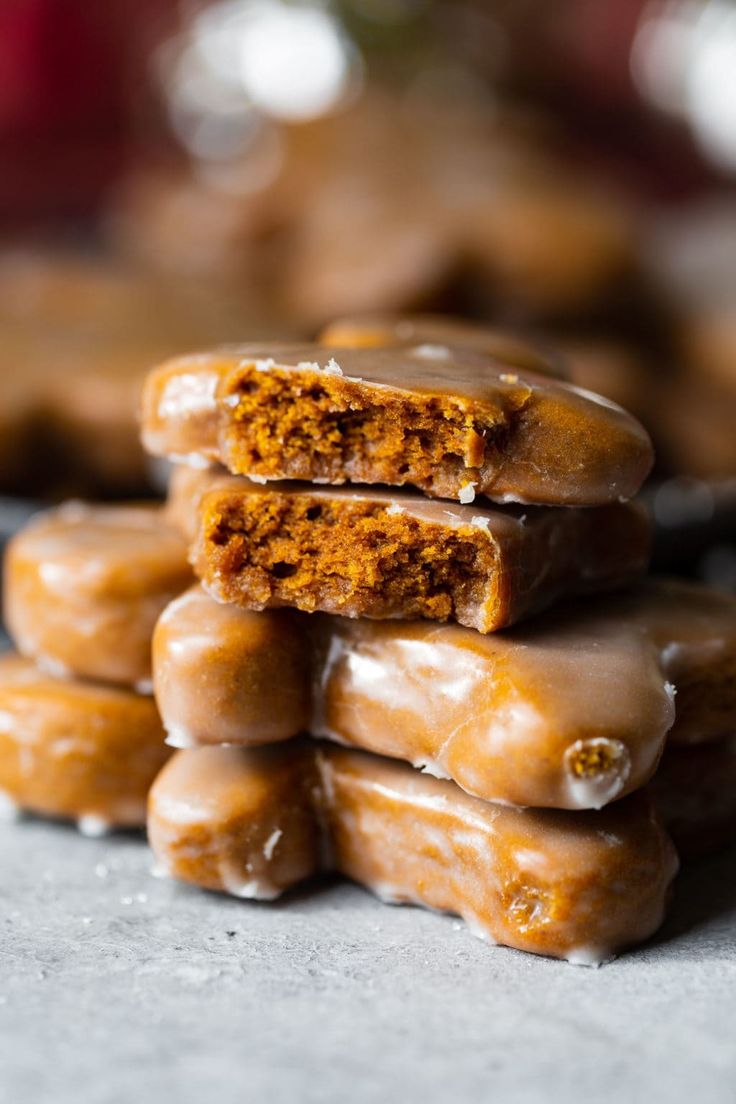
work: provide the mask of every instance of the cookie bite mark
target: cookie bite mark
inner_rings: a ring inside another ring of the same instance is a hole
[[[213,596],[254,610],[288,605],[311,613],[318,610],[353,617],[453,620],[484,633],[509,625],[532,609],[543,608],[563,593],[594,590],[614,586],[642,570],[648,554],[648,524],[637,507],[619,504],[597,512],[538,510],[525,512],[441,503],[410,494],[311,489],[295,483],[259,486],[242,479],[204,479],[199,499],[186,487],[182,488],[197,519],[192,557],[196,573]],[[183,517],[188,508],[175,506],[173,511]]]
[[[650,440],[640,424],[614,404],[556,380],[474,350],[421,344],[407,348],[333,349],[317,346],[231,349],[200,358],[198,371],[205,373],[207,400],[200,403],[190,384],[177,393],[177,376],[192,378],[191,358],[170,362],[150,375],[144,400],[144,440],[155,454],[221,462],[232,472],[261,480],[298,479],[312,482],[411,485],[434,497],[457,500],[462,488],[474,483],[477,494],[503,501],[557,505],[599,505],[633,497],[649,471],[653,458]]]
[[[224,580],[230,580],[249,606],[288,605],[310,612],[320,609],[349,615],[392,616],[397,609],[406,617],[423,617],[443,621],[451,619],[487,621],[477,608],[497,609],[500,604],[499,551],[492,538],[472,527],[449,531],[397,513],[390,514],[385,505],[363,501],[333,503],[306,495],[291,499],[259,495],[259,510],[251,511],[231,502],[221,510],[211,506],[205,525],[207,548],[206,577],[220,597],[230,600],[232,592]]]
[[[476,409],[467,401],[449,396],[419,396],[392,388],[368,388],[359,380],[298,364],[298,373],[275,367],[260,371],[257,364],[242,367],[228,385],[231,389],[224,400],[232,409],[233,428],[225,433],[224,463],[230,470],[269,479],[292,478],[337,484],[348,481],[402,485],[409,482],[429,490],[476,478],[482,465],[498,464],[513,414],[523,404],[524,394],[511,397],[508,403]]]

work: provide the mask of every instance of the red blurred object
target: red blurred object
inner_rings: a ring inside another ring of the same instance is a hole
[[[142,62],[177,10],[175,0],[5,0],[0,5],[0,162],[0,219],[6,227],[22,220],[64,215],[83,215],[92,210],[125,159],[132,136],[133,100],[139,95]]]

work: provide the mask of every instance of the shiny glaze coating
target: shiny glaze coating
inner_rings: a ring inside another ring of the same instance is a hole
[[[249,612],[216,602],[197,585],[173,601],[162,614],[154,630],[155,691],[159,709],[165,713],[168,743],[187,748],[192,742],[261,745],[284,740],[309,727],[311,699],[310,682],[311,648],[299,616],[287,611]]]
[[[160,867],[174,877],[208,888],[268,898],[321,868],[338,870],[392,903],[410,902],[461,915],[475,934],[487,941],[586,964],[601,962],[623,947],[647,938],[661,923],[678,860],[645,795],[636,795],[604,812],[571,814],[557,811],[508,809],[470,797],[450,782],[429,778],[404,765],[365,753],[299,742],[276,749],[210,748],[179,752],[156,780],[149,801],[149,838]]]
[[[334,349],[312,346],[246,346],[171,360],[149,375],[143,394],[143,443],[152,454],[200,465],[220,461],[232,472],[262,479],[296,479],[329,483],[410,484],[435,497],[458,499],[466,487],[496,500],[556,505],[598,505],[634,496],[653,464],[650,439],[639,423],[615,404],[557,381],[475,351],[431,345],[392,349]]]
[[[736,600],[699,585],[662,580],[646,582],[628,592],[552,611],[521,627],[486,636],[455,625],[291,615],[278,611],[255,613],[217,603],[196,586],[166,610],[154,635],[154,685],[164,723],[177,746],[234,742],[252,746],[304,731],[400,759],[457,782],[464,790],[486,799],[518,805],[581,809],[600,807],[642,786],[653,774],[666,740],[678,744],[712,741],[736,730]]]
[[[117,688],[51,677],[38,670],[29,660],[7,652],[0,659],[0,790],[18,807],[41,814],[78,821],[83,831],[96,832],[111,827],[138,827],[144,824],[147,790],[170,754],[153,698]]]
[[[191,582],[191,570],[187,562],[185,542],[156,506],[91,506],[74,502],[37,516],[12,539],[7,552],[4,575],[4,608],[8,628],[19,650],[54,673],[80,676],[133,686],[151,686],[150,638],[157,618],[166,605]]]

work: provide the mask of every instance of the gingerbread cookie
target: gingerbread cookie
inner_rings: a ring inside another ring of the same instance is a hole
[[[51,671],[141,687],[150,685],[150,641],[155,622],[165,606],[191,582],[191,570],[187,562],[185,542],[176,529],[167,522],[159,508],[143,506],[92,506],[72,502],[36,517],[12,539],[8,547],[4,577],[6,622],[19,650]]]
[[[277,749],[210,748],[179,752],[157,779],[150,794],[148,828],[150,841],[160,867],[172,876],[208,888],[268,899],[321,868],[338,870],[388,901],[418,904],[461,915],[474,933],[487,941],[586,964],[601,962],[618,950],[648,937],[660,925],[678,860],[645,795],[636,795],[602,812],[574,814],[547,810],[523,810],[493,805],[469,796],[452,783],[427,777],[409,767],[365,753],[299,742]]]
[[[153,698],[121,689],[53,677],[40,671],[33,663],[10,652],[0,658],[0,790],[19,808],[49,816],[75,820],[86,833],[97,834],[111,827],[139,827],[144,824],[147,792],[170,753]]]
[[[482,354],[433,345],[405,349],[331,350],[319,346],[240,348],[169,361],[149,376],[143,396],[143,440],[150,453],[201,465],[219,460],[232,472],[260,480],[295,479],[326,483],[410,484],[433,496],[458,499],[477,492],[497,500],[559,505],[599,505],[634,496],[652,465],[651,444],[642,426],[617,406],[560,382],[493,361]]]

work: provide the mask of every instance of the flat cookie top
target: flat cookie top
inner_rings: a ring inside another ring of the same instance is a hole
[[[521,339],[512,333],[455,317],[436,314],[396,315],[365,314],[343,317],[327,325],[319,336],[320,343],[327,347],[367,349],[393,346],[420,347],[424,346],[455,347],[489,356],[502,363],[541,375],[564,379],[567,375],[563,363],[553,354]]]

